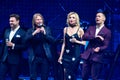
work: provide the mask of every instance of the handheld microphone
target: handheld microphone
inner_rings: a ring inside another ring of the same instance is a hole
[[[10,39],[5,38],[7,39],[5,39],[6,45],[7,47],[7,44],[9,40]]]
[[[38,28],[44,27],[44,24],[40,24],[42,23],[38,24]]]
[[[7,42],[10,40],[8,39],[4,40]]]

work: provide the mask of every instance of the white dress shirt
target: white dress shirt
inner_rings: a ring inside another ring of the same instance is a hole
[[[104,24],[100,26],[98,27],[97,25],[96,28],[95,36],[97,36],[99,32],[104,26]]]
[[[11,41],[16,32],[20,27],[19,25],[18,27],[13,30],[11,29],[9,37],[9,41]]]
[[[9,38],[10,43],[12,39],[15,34],[20,27],[19,25],[18,27],[13,30],[11,29],[9,37]],[[14,50],[15,45],[13,42],[12,50],[13,48]]]

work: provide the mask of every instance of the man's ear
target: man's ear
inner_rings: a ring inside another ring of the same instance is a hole
[[[104,17],[104,22],[106,19],[106,17]]]
[[[103,19],[105,22],[106,18],[103,14]]]

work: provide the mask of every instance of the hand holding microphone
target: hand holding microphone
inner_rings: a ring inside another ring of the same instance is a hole
[[[40,32],[44,34],[45,36],[46,32],[44,27],[41,27]]]
[[[103,42],[104,38],[102,36],[98,35],[97,34],[96,38],[100,38]]]
[[[42,23],[40,23],[39,25],[38,23],[38,28],[40,28],[40,32],[44,34],[45,36],[46,32],[44,27],[46,26]]]
[[[76,41],[76,39],[73,35],[72,38],[71,37],[70,42],[75,43]]]
[[[6,39],[6,46],[12,47],[14,44],[15,43],[10,42],[9,39]]]
[[[97,48],[93,48],[94,52],[99,52],[100,51],[100,47],[95,47]]]
[[[33,36],[38,33],[40,33],[40,28],[37,28],[32,34]]]
[[[10,39],[6,39],[6,44],[9,40]]]
[[[33,36],[38,33],[43,33],[45,36],[46,32],[43,24],[38,24],[38,27],[37,25],[36,29],[32,34]]]
[[[7,45],[9,41],[9,39],[6,39],[5,41],[7,46],[9,45]]]

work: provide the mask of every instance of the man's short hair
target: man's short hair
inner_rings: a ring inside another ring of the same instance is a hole
[[[98,9],[96,14],[98,13],[102,13],[106,18],[106,14],[104,10],[102,9]]]
[[[15,17],[17,19],[15,20],[20,20],[20,16],[17,14],[11,14],[10,17]]]

